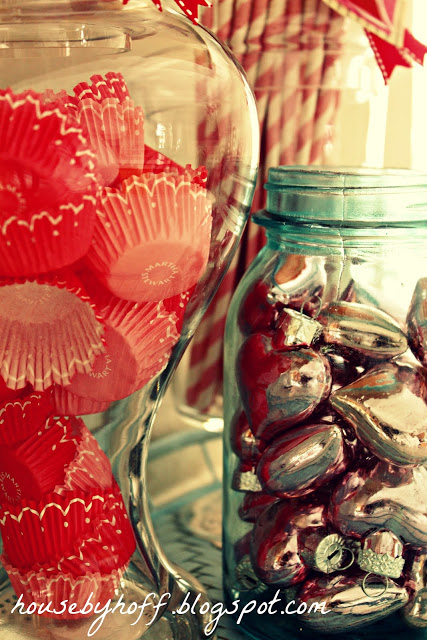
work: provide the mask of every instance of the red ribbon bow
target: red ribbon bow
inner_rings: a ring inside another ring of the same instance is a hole
[[[362,24],[364,28],[384,78],[386,84],[396,66],[411,67],[414,61],[422,65],[427,51],[427,47],[417,40],[404,26],[404,11],[406,0],[322,0],[329,6],[343,15],[349,16]]]

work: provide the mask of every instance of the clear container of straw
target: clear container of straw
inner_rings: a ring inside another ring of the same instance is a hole
[[[383,167],[388,94],[372,50],[361,26],[333,11],[321,0],[217,0],[211,10],[205,10],[203,21],[217,36],[227,44],[243,67],[256,96],[261,134],[261,153],[257,187],[251,211],[261,210],[265,205],[265,194],[262,186],[270,167],[284,165],[314,165]],[[228,304],[240,279],[264,243],[264,230],[249,222],[233,264],[198,330],[174,380],[175,401],[179,412],[205,428],[221,428],[223,331]]]

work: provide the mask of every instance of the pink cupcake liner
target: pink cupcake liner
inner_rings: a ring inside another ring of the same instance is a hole
[[[88,146],[78,122],[60,101],[51,101],[32,91],[16,94],[7,89],[0,91],[0,144],[3,151],[0,166],[0,203],[3,218],[0,228],[0,236],[2,247],[0,258],[0,275],[18,277],[54,270],[70,264],[83,256],[89,247],[96,218],[95,205],[99,190],[99,184],[93,152]]]
[[[177,317],[174,312],[168,313],[162,302],[138,304],[127,302],[111,296],[106,305],[102,293],[99,298],[94,297],[106,327],[105,336],[105,353],[96,359],[89,373],[76,374],[66,389],[80,397],[86,397],[98,402],[113,401],[126,397],[142,387],[164,368],[170,357],[172,349],[181,335],[176,330]]]
[[[51,401],[51,393],[48,391],[40,393],[32,393],[15,400],[3,402],[0,406],[0,447],[5,446],[14,446],[24,441],[36,432],[46,421],[53,413],[53,407]]]
[[[91,247],[87,255],[88,261],[101,276],[109,289],[119,297],[138,302],[143,301],[162,300],[179,294],[194,286],[205,270],[209,253],[212,216],[205,188],[191,182],[191,176],[186,171],[185,175],[167,174],[144,174],[138,177],[131,177],[123,182],[121,191],[109,187],[104,190],[98,210],[98,218]]]
[[[5,553],[0,559],[8,575],[12,586],[18,598],[22,595],[23,604],[27,607],[34,602],[39,607],[43,607],[40,614],[44,617],[75,620],[92,616],[93,612],[81,613],[89,598],[94,607],[98,603],[98,610],[105,606],[118,587],[126,566],[106,574],[86,572],[78,577],[63,573],[52,567],[52,572],[45,569],[23,571],[12,564]],[[72,609],[75,613],[69,613],[71,604],[77,605]],[[65,600],[67,607],[65,611],[62,604]]]
[[[83,82],[76,85],[73,90],[77,98],[81,100],[88,98],[93,100],[100,101],[110,98],[116,98],[121,104],[131,97],[122,74],[113,72],[108,72],[104,77],[100,75],[93,75],[90,79],[92,82],[91,86],[87,83]]]
[[[8,387],[15,389],[23,388],[28,382],[38,391],[46,389],[54,383],[68,384],[75,372],[89,371],[96,356],[104,351],[102,336],[103,328],[91,302],[78,279],[68,270],[56,274],[20,281],[4,281],[0,283],[0,373]]]
[[[35,562],[42,563],[57,561],[69,549],[73,546],[74,542],[92,529],[92,524],[103,512],[105,504],[113,490],[102,491],[96,490],[89,492],[74,490],[62,495],[52,493],[47,495],[40,501],[23,500],[17,505],[0,506],[0,527],[4,550],[14,566],[21,568],[30,568]]]
[[[39,430],[16,447],[0,446],[0,503],[18,504],[22,499],[33,500],[40,500],[44,494],[53,491],[56,485],[62,483],[64,479],[65,468],[73,460],[78,442],[74,432],[72,420],[64,418],[58,419],[50,417]]]
[[[121,169],[121,179],[128,176],[122,175],[124,170],[132,174],[141,173],[144,163],[144,117],[142,109],[136,106],[133,101],[127,100],[121,104],[114,99],[108,97],[99,103],[87,97],[78,103],[78,117],[86,136],[96,155],[98,168],[102,176],[104,185],[112,184]]]
[[[101,489],[106,490],[112,485],[113,479],[110,461],[106,455],[99,446],[96,439],[87,428],[82,420],[78,420],[78,435],[79,441],[75,449],[73,459],[69,462],[63,470],[63,478],[61,478],[61,484],[55,488],[55,492],[63,496],[68,491],[72,491],[78,489],[84,491],[90,491],[94,489]]]
[[[53,397],[52,401],[54,407],[55,415],[72,416],[79,416],[100,413],[106,411],[110,406],[111,402],[98,402],[89,398],[82,398],[72,393],[64,387],[58,385],[54,385],[53,390]]]

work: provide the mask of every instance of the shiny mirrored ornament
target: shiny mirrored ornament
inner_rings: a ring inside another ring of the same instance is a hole
[[[318,575],[306,582],[298,593],[297,605],[301,606],[306,605],[306,610],[300,617],[301,622],[310,629],[326,634],[345,633],[383,619],[402,608],[408,602],[408,594],[405,588],[388,579],[380,577],[368,582],[363,574],[350,575],[345,573],[331,576]]]
[[[253,569],[251,560],[249,555],[245,555],[237,565],[235,571],[239,589],[242,591],[249,591],[258,594],[265,592],[268,588],[256,575]]]
[[[252,532],[251,549],[252,562],[256,573],[264,583],[286,587],[301,583],[307,575],[310,568],[304,561],[301,554],[300,534],[306,529],[326,526],[326,506],[319,501],[307,499],[303,501],[296,501],[278,502],[265,509],[256,523]]]
[[[348,459],[345,448],[343,434],[338,425],[314,424],[306,426],[297,427],[287,432],[267,447],[258,464],[257,473],[259,479],[264,490],[280,498],[300,497],[314,491],[319,487],[346,470]]]
[[[332,494],[330,509],[330,516],[334,524],[342,534],[362,538],[377,529],[386,529],[392,532],[405,544],[416,546],[427,546],[427,469],[422,466],[411,468],[395,467],[384,462],[379,462],[366,468],[362,467],[355,471],[348,473]]]
[[[277,321],[272,339],[272,347],[276,350],[286,350],[298,347],[309,347],[315,342],[322,332],[322,325],[314,319],[307,316],[300,312],[289,309],[284,309],[281,313]]]
[[[284,306],[283,303],[269,296],[271,288],[265,281],[261,280],[253,285],[247,293],[238,316],[238,322],[240,330],[246,335],[262,331],[272,331],[279,316]]]
[[[424,547],[411,552],[407,562],[405,574],[405,586],[410,595],[409,601],[402,611],[403,618],[408,625],[415,628],[427,628],[427,548]]]
[[[230,426],[230,439],[231,447],[234,452],[240,459],[243,463],[256,463],[260,458],[262,454],[261,450],[263,447],[262,442],[254,436],[249,426],[245,413],[243,411],[236,414]]]
[[[379,530],[368,535],[365,539],[358,555],[357,562],[360,569],[366,572],[393,578],[398,579],[402,573],[405,561],[402,555],[404,547],[400,539],[393,533],[387,530]]]
[[[314,531],[308,531],[301,534],[301,542],[302,546],[301,555],[308,566],[317,571],[328,574],[352,565],[354,561],[354,555],[351,549],[346,547],[346,540],[342,535],[335,533],[328,534],[326,530],[319,529]]]
[[[423,277],[417,282],[408,312],[407,319],[407,329],[409,346],[421,363],[427,367],[427,277]]]
[[[427,375],[421,366],[407,362],[387,362],[376,366],[360,378],[349,385],[333,392],[330,397],[330,403],[354,428],[358,437],[367,448],[378,457],[393,464],[402,466],[421,464],[427,461]]]
[[[281,352],[273,350],[270,337],[257,332],[246,339],[239,352],[237,366],[237,378],[240,394],[251,429],[255,437],[269,441],[278,433],[309,417],[320,403],[327,398],[331,387],[331,375],[328,361],[312,349],[303,349]]]
[[[241,463],[235,471],[233,475],[232,486],[233,490],[245,492],[259,492],[263,490],[256,474],[256,467],[250,463]]]
[[[238,511],[240,519],[246,522],[255,522],[264,510],[268,506],[277,500],[277,497],[271,495],[261,491],[257,492],[247,492],[244,496]]]
[[[270,293],[270,297],[280,298],[287,307],[299,311],[303,311],[306,315],[314,317],[320,309],[327,277],[324,258],[295,254],[288,254],[275,272],[273,279],[274,285]]]
[[[338,388],[350,384],[364,373],[365,369],[361,366],[354,363],[351,357],[346,357],[338,353],[337,352],[333,345],[323,345],[319,347],[319,352],[328,359],[331,368],[332,378],[332,385]]]
[[[345,355],[359,356],[362,361],[371,358],[378,360],[382,360],[396,356],[404,352],[407,348],[406,336],[396,321],[389,315],[377,308],[355,302],[337,301],[329,304],[319,313],[318,320],[324,327],[322,338],[327,345],[334,345],[338,353]]]

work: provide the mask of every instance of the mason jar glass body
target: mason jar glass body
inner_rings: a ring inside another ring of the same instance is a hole
[[[224,522],[224,579],[227,603],[240,599],[239,613],[246,604],[251,612],[241,617],[241,624],[255,638],[312,638],[316,636],[351,638],[425,637],[427,625],[425,602],[425,562],[427,550],[427,507],[425,498],[427,401],[425,342],[425,314],[427,254],[427,177],[414,173],[281,167],[270,170],[267,192],[267,208],[255,218],[266,230],[268,240],[234,294],[227,321],[225,345]]]
[[[4,637],[79,639],[95,633],[97,638],[199,638],[209,617],[209,605],[203,592],[204,609],[195,615],[172,616],[178,603],[185,598],[195,601],[203,587],[165,559],[153,530],[146,497],[145,465],[154,415],[175,367],[233,256],[249,210],[257,168],[258,136],[254,98],[238,67],[217,41],[178,12],[160,12],[149,2],[39,1],[0,2],[0,354],[0,528],[3,541],[0,628]]]

